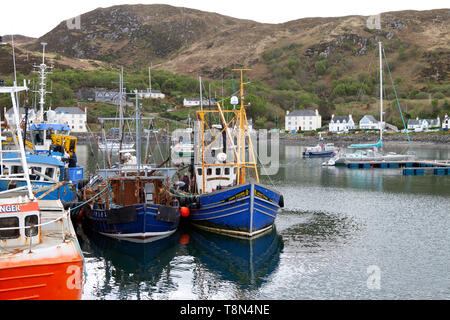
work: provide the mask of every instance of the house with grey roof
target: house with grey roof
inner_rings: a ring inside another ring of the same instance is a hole
[[[120,98],[119,91],[96,90],[95,90],[94,93],[95,101],[98,102],[102,102],[114,104],[118,105],[120,100]],[[126,94],[123,94],[121,98],[122,100],[122,104],[125,105],[127,99]]]
[[[432,128],[434,128],[441,127],[440,118],[438,117],[435,119],[419,119],[417,116],[416,119],[409,119],[407,125],[408,130],[413,131],[419,132],[422,131],[426,131]]]
[[[138,96],[143,99],[163,99],[165,98],[165,94],[160,91],[147,89],[146,91],[140,91],[138,92]]]
[[[4,116],[8,124],[10,124],[14,123],[14,113],[13,108],[6,110],[6,108],[4,108]],[[36,113],[34,109],[30,107],[28,110],[28,120],[31,121],[36,117]],[[23,120],[25,118],[25,114],[26,112],[25,107],[19,107],[19,116],[20,120]]]
[[[359,122],[359,127],[361,130],[374,129],[378,129],[378,131],[380,127],[379,122],[374,116],[370,115],[365,115]]]
[[[185,98],[183,102],[183,106],[186,107],[194,107],[199,106],[201,105],[200,100],[200,98]],[[203,98],[202,105],[205,106],[215,106],[217,105],[217,101],[215,99],[211,98],[212,99]]]
[[[351,129],[356,129],[355,124],[352,118],[352,115],[344,116],[336,116],[333,114],[330,121],[329,126],[329,131],[332,132],[347,132]]]
[[[322,119],[317,109],[315,111],[311,110],[295,110],[291,112],[289,111],[286,112],[285,121],[285,131],[309,131],[316,130],[322,127]]]
[[[86,128],[87,118],[87,111],[86,107],[84,111],[77,107],[59,107],[54,110],[56,114],[55,121],[60,124],[67,124],[71,128],[71,132],[87,132],[87,126]]]

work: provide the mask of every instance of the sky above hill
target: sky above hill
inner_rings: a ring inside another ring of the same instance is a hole
[[[146,0],[66,0],[62,1],[46,0],[17,0],[13,1],[2,1],[1,9],[2,15],[0,22],[0,35],[13,34],[20,34],[35,37],[40,37],[58,25],[61,21],[75,17],[97,8],[125,4],[165,4],[196,9],[204,11],[214,12],[236,18],[253,20],[264,23],[280,23],[308,17],[331,17],[351,15],[359,15],[368,16],[390,11],[409,10],[419,10],[442,9],[448,6],[448,0],[419,0],[403,1],[381,0],[372,1],[350,0],[332,0],[310,1],[284,0],[163,0],[152,1]]]

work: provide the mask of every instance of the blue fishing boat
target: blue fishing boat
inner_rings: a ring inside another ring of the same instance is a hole
[[[60,200],[65,204],[69,206],[78,201],[77,191],[79,185],[83,179],[83,167],[78,167],[70,168],[63,162],[54,157],[46,155],[26,154],[26,159],[31,172],[29,175],[34,194],[38,199],[49,200]],[[0,192],[16,188],[25,188],[27,184],[26,178],[24,173],[19,154],[15,153],[2,153],[0,156],[1,167],[0,186]]]
[[[256,158],[245,111],[243,71],[249,69],[237,69],[241,74],[241,104],[240,109],[222,110],[220,103],[217,104],[218,110],[203,110],[197,111],[197,118],[195,140],[194,145],[196,149],[190,172],[192,184],[184,187],[184,192],[191,190],[189,195],[183,195],[183,190],[175,190],[178,194],[181,202],[189,208],[189,217],[192,224],[200,228],[231,235],[253,237],[271,228],[274,224],[277,214],[284,205],[283,196],[277,191],[259,182],[259,177]],[[222,125],[210,125],[206,122],[214,116],[218,116]],[[238,104],[238,97],[232,97],[232,104]],[[254,173],[251,179],[247,177],[250,173]]]
[[[157,167],[141,163],[141,144],[137,142],[136,155],[126,160],[119,156],[119,162],[116,167],[97,170],[97,175],[83,188],[83,200],[81,214],[84,218],[84,224],[96,232],[106,236],[133,242],[150,242],[170,235],[176,232],[180,221],[179,203],[175,196],[171,194],[169,189],[164,182],[173,178],[174,174],[178,171],[177,168],[162,168],[163,165],[171,159],[167,159]],[[136,107],[135,118],[131,120],[136,122],[136,141],[141,141],[141,121],[148,118],[141,117],[141,112],[139,108],[137,91],[135,91],[136,101]]]
[[[36,198],[44,200],[61,200],[67,208],[79,202],[77,193],[83,179],[84,168],[77,166],[77,158],[76,154],[77,138],[69,135],[70,127],[66,124],[57,123],[55,111],[49,110],[44,111],[46,88],[46,77],[50,68],[45,63],[45,44],[44,44],[42,63],[35,67],[40,79],[39,100],[40,108],[37,114],[32,108],[29,113],[29,108],[25,106],[25,124],[22,128],[23,143],[26,148],[26,157],[29,164],[31,184]],[[1,140],[6,142],[1,145],[0,166],[0,192],[16,188],[24,188],[26,184],[26,177],[18,154],[11,151],[7,142],[18,142],[18,133],[16,128],[7,124],[12,137],[4,138],[0,135]]]

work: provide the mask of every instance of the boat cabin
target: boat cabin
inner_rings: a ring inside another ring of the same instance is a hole
[[[27,155],[27,160],[30,170],[30,181],[40,181],[59,182],[62,174],[61,172],[65,167],[64,163],[53,157],[38,155]],[[3,154],[2,163],[3,164],[1,172],[3,176],[15,176],[14,180],[21,180],[16,178],[19,175],[23,175],[24,171],[18,155],[13,153],[9,153],[7,154]]]
[[[3,199],[0,203],[0,243],[3,248],[10,248],[40,243],[40,227],[32,227],[40,224],[40,212],[37,202],[32,202],[25,204],[14,204],[6,203],[7,199]]]
[[[31,138],[33,146],[35,152],[40,153],[47,153],[50,151],[54,151],[59,152],[64,156],[64,148],[55,148],[51,146],[56,145],[55,141],[55,135],[60,136],[69,135],[70,129],[67,125],[57,124],[44,124],[32,124],[29,129],[31,134]],[[60,141],[59,145],[62,146],[62,141]],[[76,147],[73,145],[72,149]]]
[[[204,170],[202,166],[195,166],[195,175],[196,187],[199,193],[207,193],[219,190],[222,188],[229,187],[236,185],[237,179],[237,166],[233,165],[214,165],[210,166],[204,166]]]

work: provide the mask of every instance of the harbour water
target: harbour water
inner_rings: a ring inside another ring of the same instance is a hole
[[[263,183],[274,186],[284,195],[285,208],[277,217],[275,230],[251,241],[232,238],[183,227],[169,238],[146,244],[122,242],[96,235],[77,227],[78,237],[85,256],[87,276],[82,299],[130,300],[143,299],[169,300],[182,299],[223,299],[227,300],[254,299],[294,300],[303,299],[450,299],[450,176],[403,176],[398,169],[351,169],[319,166],[324,159],[305,159],[301,157],[302,148],[295,141],[280,144],[280,167],[276,176],[261,176]],[[420,159],[450,159],[450,146],[422,145],[413,147]],[[78,163],[91,172],[95,169],[95,160],[88,146],[78,146]],[[407,145],[387,145],[385,151],[403,152]]]

